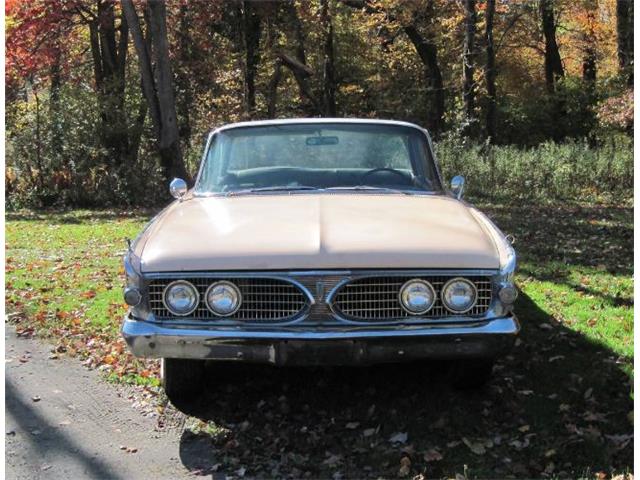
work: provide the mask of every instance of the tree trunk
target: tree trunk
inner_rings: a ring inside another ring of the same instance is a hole
[[[125,19],[121,14],[119,26],[116,30],[116,19],[114,3],[102,0],[96,0],[97,8],[97,16],[89,23],[89,38],[92,55],[94,75],[100,113],[101,124],[100,138],[103,145],[108,154],[108,161],[112,163],[115,168],[119,169],[125,165],[130,154],[130,145],[127,126],[127,118],[125,102],[125,74],[128,39],[128,26]]]
[[[596,51],[597,39],[595,31],[596,17],[598,10],[598,5],[597,0],[590,0],[585,3],[587,23],[586,30],[583,35],[584,48],[583,55],[582,76],[584,81],[591,93],[595,90],[595,85],[597,74],[597,64]]]
[[[293,35],[295,39],[295,58],[283,52],[277,52],[276,54],[282,65],[288,68],[293,74],[299,89],[301,98],[305,99],[309,102],[303,107],[307,115],[322,115],[322,109],[321,100],[317,99],[311,90],[308,79],[315,71],[306,65],[305,41],[304,30],[295,6],[295,2],[290,0],[283,3],[288,23],[293,30]]]
[[[423,37],[419,32],[417,26],[413,23],[402,28],[413,45],[425,67],[425,73],[427,88],[429,118],[427,120],[427,126],[431,133],[437,135],[442,128],[445,110],[445,98],[442,74],[439,65],[437,47],[433,39]],[[369,14],[379,14],[384,13],[387,19],[392,22],[397,20],[395,16],[367,0],[340,0],[342,4],[346,5],[352,8],[360,9]],[[429,1],[427,6],[429,15],[433,15],[433,2]]]
[[[616,0],[616,9],[617,49],[619,69],[621,74],[627,77],[627,85],[633,88],[633,54],[634,50],[633,43],[633,0]]]
[[[255,94],[255,79],[257,71],[257,66],[260,58],[259,43],[261,31],[261,22],[260,17],[256,10],[255,4],[250,1],[243,1],[242,8],[243,27],[244,35],[245,59],[244,84],[245,108],[246,113],[251,117],[255,112],[256,103]]]
[[[293,30],[293,35],[296,42],[296,48],[295,53],[297,58],[302,64],[306,64],[305,43],[304,29],[297,13],[294,0],[286,0],[283,4],[288,20],[289,24]]]
[[[51,147],[56,159],[62,166],[63,160],[63,153],[64,151],[62,141],[64,133],[62,130],[62,125],[60,119],[61,106],[60,103],[60,91],[62,83],[61,54],[62,56],[61,47],[56,43],[53,53],[53,61],[50,67],[50,77],[51,81],[50,85],[49,106],[49,121],[52,126],[52,130]]]
[[[475,116],[474,78],[475,64],[475,55],[476,9],[475,0],[464,0],[465,20],[465,30],[463,56],[463,97],[465,122],[468,127],[473,121]],[[471,133],[468,129],[467,133]]]
[[[329,117],[336,117],[335,85],[333,37],[334,36],[333,25],[329,4],[329,0],[321,0],[321,14],[320,14],[324,37],[323,82],[323,115]]]
[[[179,135],[185,144],[189,144],[191,136],[191,112],[193,99],[192,88],[192,82],[191,63],[194,59],[193,48],[194,43],[190,29],[192,16],[190,15],[191,11],[188,5],[184,3],[180,5],[178,20],[178,50],[176,55],[178,59],[176,71],[176,89],[180,93],[176,100],[176,106],[179,122]]]
[[[277,94],[277,90],[282,74],[282,64],[281,60],[277,59],[275,63],[274,73],[269,82],[267,96],[267,114],[268,118],[276,118]]]
[[[189,180],[181,153],[169,57],[166,23],[166,10],[164,2],[160,0],[149,0],[145,17],[149,19],[147,31],[152,47],[151,52],[143,36],[138,17],[133,4],[132,0],[121,0],[123,10],[130,28],[139,60],[143,90],[149,109],[156,136],[161,165],[165,179],[168,183],[174,176]],[[155,70],[151,64],[152,53],[155,59]]]
[[[409,25],[404,27],[404,31],[412,43],[425,67],[425,72],[428,94],[430,98],[429,107],[430,117],[426,123],[431,133],[438,135],[443,125],[443,121],[445,110],[445,103],[443,81],[441,71],[439,65],[436,45],[431,41],[423,37],[418,31],[415,25]]]
[[[544,56],[545,76],[547,91],[552,94],[555,90],[555,86],[558,79],[564,76],[564,71],[556,39],[556,27],[553,6],[553,0],[540,0],[539,6],[542,23],[542,27],[545,44]]]
[[[496,85],[495,55],[493,35],[493,28],[495,9],[495,0],[487,0],[485,15],[486,15],[485,28],[486,57],[485,72],[485,76],[487,95],[486,126],[486,132],[489,143],[495,143],[496,135],[497,110]]]

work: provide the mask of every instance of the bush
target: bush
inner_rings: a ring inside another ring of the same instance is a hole
[[[633,191],[633,151],[631,138],[621,135],[610,139],[593,149],[587,140],[573,140],[563,143],[545,142],[534,148],[520,148],[513,146],[498,146],[483,144],[471,144],[456,136],[449,136],[436,143],[436,151],[443,175],[448,180],[455,174],[465,175],[467,182],[467,191],[471,196],[508,201],[512,199],[538,199],[592,200],[604,197],[615,200],[631,198]]]
[[[31,94],[27,101],[11,103],[7,111],[5,189],[6,208],[18,208],[25,207],[38,208],[74,206],[79,207],[95,207],[157,204],[167,193],[166,188],[160,192],[151,186],[162,184],[154,148],[148,139],[143,140],[136,164],[116,168],[108,152],[102,147],[99,136],[101,127],[95,93],[87,86],[68,83],[60,91],[60,109],[52,113],[49,96],[42,94],[37,98]]]

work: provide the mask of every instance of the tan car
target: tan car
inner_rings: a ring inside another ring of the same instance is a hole
[[[511,308],[518,293],[513,281],[517,255],[503,234],[483,213],[461,200],[464,179],[455,176],[449,190],[443,185],[428,132],[415,124],[393,121],[342,119],[303,119],[236,123],[211,132],[193,189],[188,190],[184,181],[176,178],[169,187],[176,200],[155,217],[131,245],[125,259],[126,280],[125,299],[130,306],[121,331],[135,356],[163,358],[163,383],[170,398],[193,394],[203,386],[204,361],[239,361],[289,365],[367,364],[433,358],[453,360],[451,374],[457,386],[477,386],[488,379],[495,358],[509,350],[520,328]]]

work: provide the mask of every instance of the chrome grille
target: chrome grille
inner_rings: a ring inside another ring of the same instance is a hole
[[[440,299],[440,293],[445,283],[453,277],[445,276],[421,276],[415,277],[393,276],[359,278],[343,285],[336,293],[333,299],[334,309],[347,319],[358,321],[390,321],[408,318],[430,318],[450,316],[454,315],[445,308]],[[436,293],[437,299],[431,310],[422,316],[412,316],[402,308],[398,298],[400,289],[405,282],[416,277],[430,282]],[[470,311],[466,312],[463,316],[483,316],[489,308],[492,297],[491,281],[489,277],[464,277],[474,283],[478,291],[478,298],[476,304]]]
[[[220,317],[213,314],[205,305],[205,292],[210,285],[223,278],[182,278],[195,285],[200,294],[200,303],[195,311],[186,317],[177,317],[182,319],[215,320],[233,320],[262,323],[289,321],[304,311],[309,302],[305,294],[294,284],[284,280],[267,278],[225,278],[223,279],[234,283],[242,293],[242,303],[238,311],[229,317]],[[160,320],[177,318],[165,308],[162,297],[165,287],[175,279],[158,279],[152,280],[148,287],[150,307],[155,317]]]

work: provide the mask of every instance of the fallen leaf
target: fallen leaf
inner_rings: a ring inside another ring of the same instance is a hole
[[[430,462],[439,461],[443,459],[443,455],[436,449],[431,449],[426,452],[425,453],[423,459],[424,457],[425,462]]]
[[[462,441],[474,454],[478,455],[482,455],[486,453],[486,449],[482,443],[473,442],[467,439],[466,437],[462,437]]]
[[[411,468],[411,461],[409,457],[407,456],[403,456],[400,460],[400,468],[398,472],[398,476],[401,477],[405,477],[409,475]]]
[[[330,454],[328,458],[323,461],[323,465],[324,464],[331,467],[335,466],[341,462],[341,457],[338,455]]]
[[[346,430],[347,429],[351,429],[350,430],[356,429],[359,427],[360,423],[358,422],[350,422],[345,425]]]
[[[408,434],[405,432],[399,432],[392,434],[392,436],[388,440],[392,443],[406,443],[406,442],[408,438]]]

